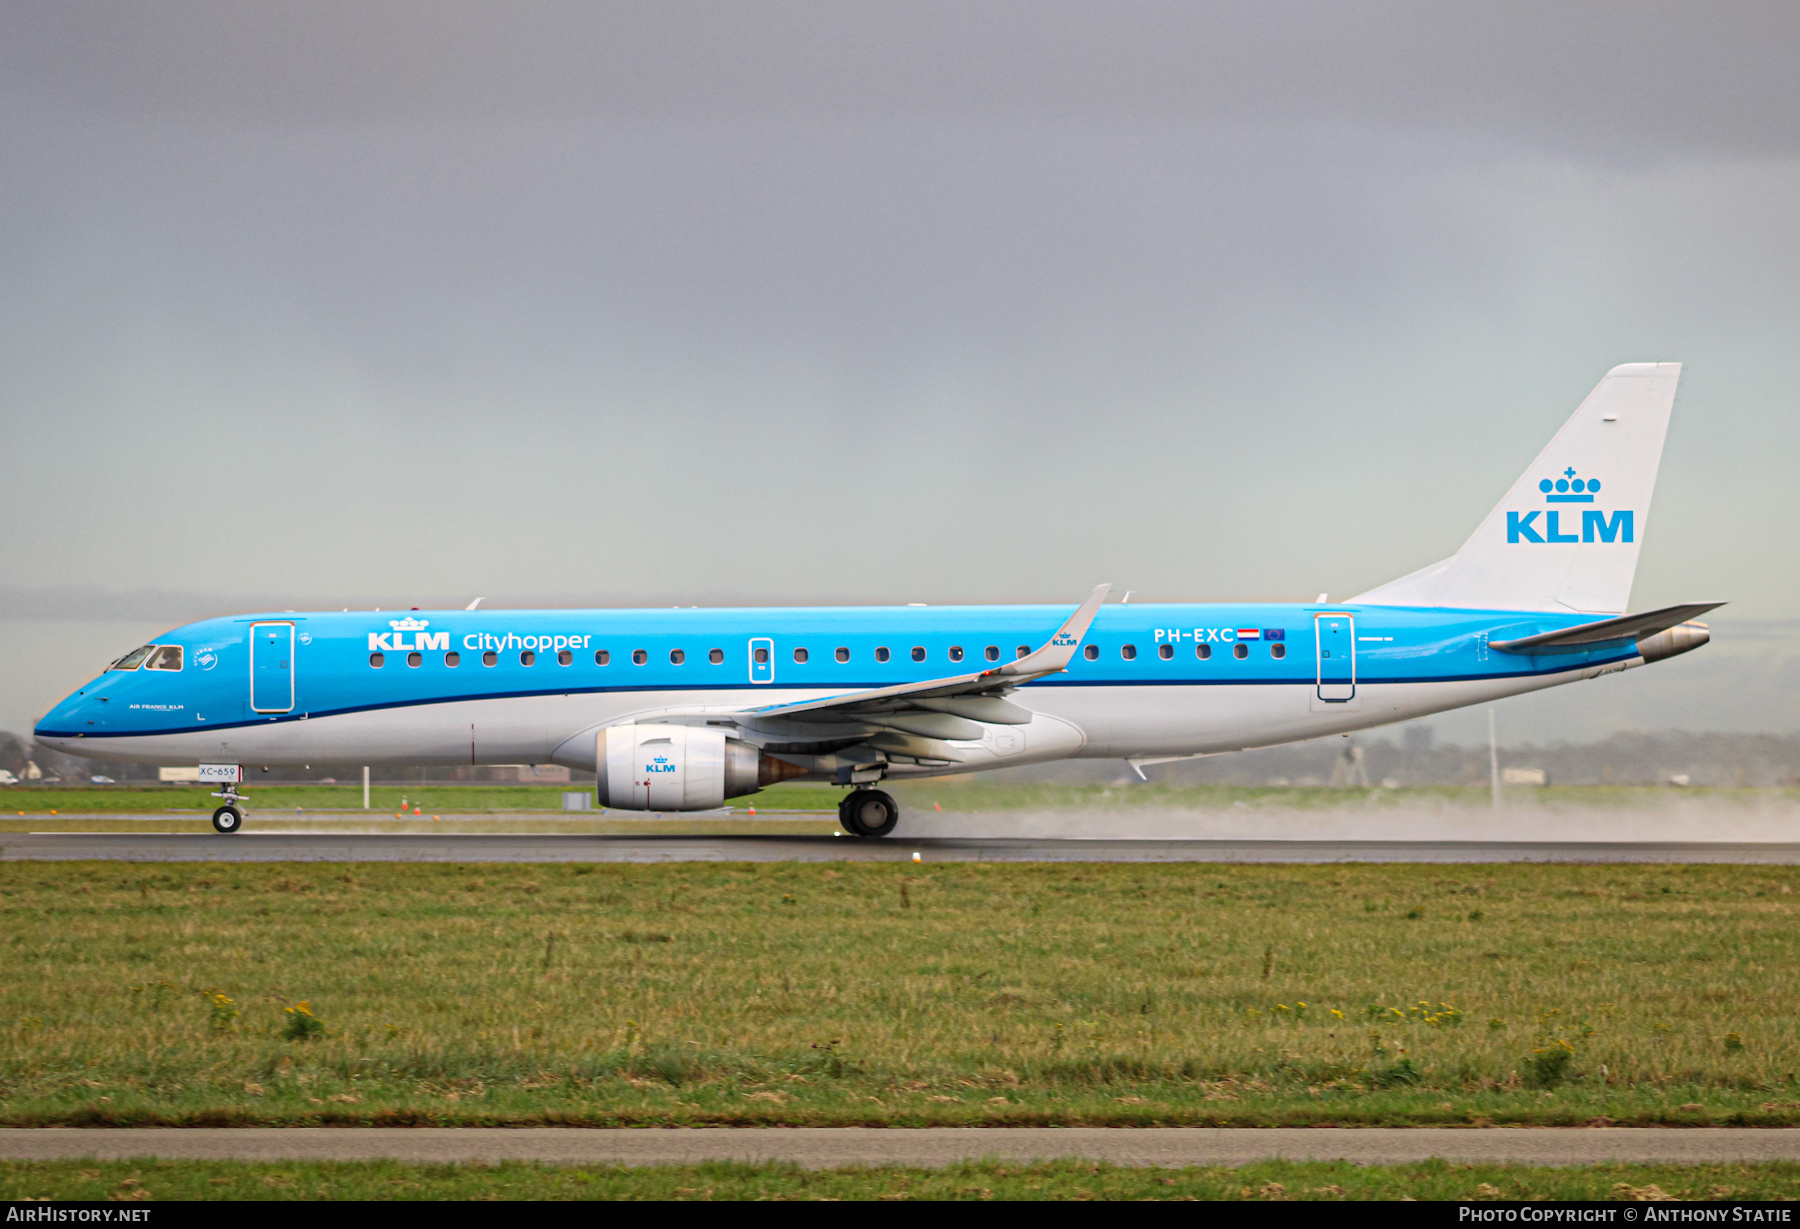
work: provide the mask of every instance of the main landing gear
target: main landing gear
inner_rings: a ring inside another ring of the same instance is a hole
[[[222,834],[234,834],[241,831],[245,817],[245,806],[234,784],[226,784],[223,789],[213,795],[224,800],[223,804],[213,811],[212,824],[216,832]]]
[[[840,822],[845,831],[856,836],[868,838],[885,837],[893,831],[899,816],[899,809],[894,799],[886,793],[876,789],[865,788],[852,790],[839,804]]]

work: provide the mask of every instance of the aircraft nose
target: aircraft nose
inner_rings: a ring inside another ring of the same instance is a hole
[[[93,724],[94,716],[86,696],[79,692],[66,698],[57,705],[36,724],[33,735],[38,742],[59,750],[67,750],[77,737]]]

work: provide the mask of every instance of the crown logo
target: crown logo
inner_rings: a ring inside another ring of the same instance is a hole
[[[389,622],[390,627],[396,631],[404,632],[421,630],[429,626],[429,621],[411,618],[410,616],[399,620],[393,620]]]
[[[1544,479],[1539,482],[1539,490],[1545,494],[1547,503],[1594,503],[1594,496],[1601,488],[1600,480],[1579,478],[1575,469],[1571,467],[1564,471],[1564,476],[1555,480]]]

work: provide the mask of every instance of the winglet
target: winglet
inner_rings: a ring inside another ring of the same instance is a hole
[[[1043,647],[988,673],[1001,676],[1042,675],[1063,671],[1075,653],[1110,589],[1110,584],[1100,584]]]

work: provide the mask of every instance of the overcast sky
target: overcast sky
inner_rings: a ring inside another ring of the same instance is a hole
[[[1747,633],[1709,665],[1672,663],[1599,708],[1527,702],[1522,733],[1604,734],[1622,726],[1794,729],[1793,662],[1800,443],[1800,14],[1790,5],[1010,3],[800,4],[94,4],[12,2],[0,8],[0,631],[0,728],[21,728],[128,643],[200,614],[267,607],[516,604],[1070,601],[1107,579],[1150,600],[1303,599],[1356,592],[1451,553],[1607,368],[1627,360],[1687,364],[1633,606],[1727,597]]]

